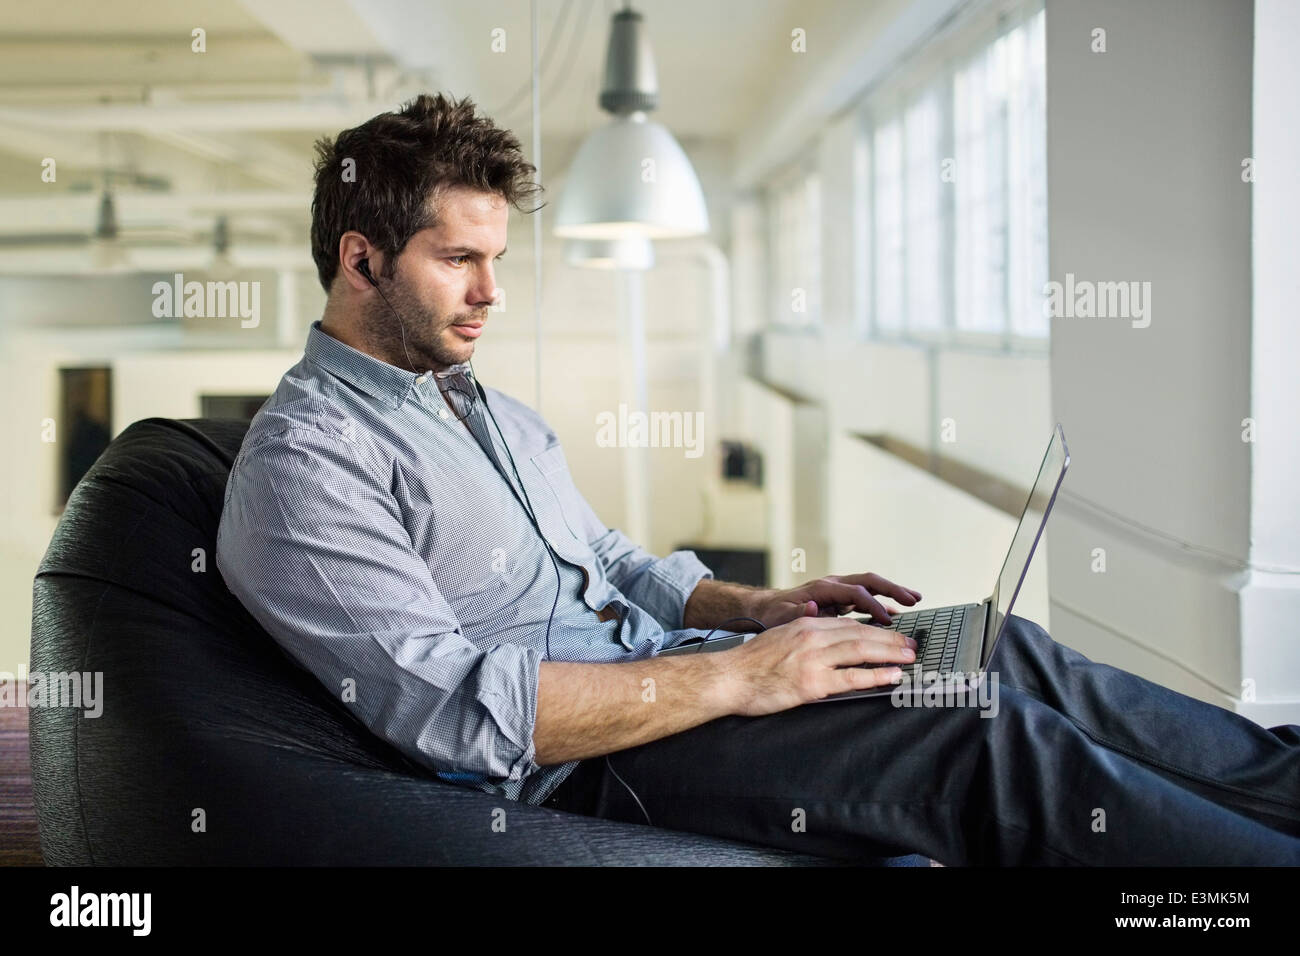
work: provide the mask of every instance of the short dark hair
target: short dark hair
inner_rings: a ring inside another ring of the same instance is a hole
[[[315,189],[312,207],[311,247],[321,285],[328,294],[339,269],[339,243],[342,235],[351,229],[361,233],[385,255],[381,275],[392,277],[395,259],[417,231],[435,226],[440,197],[448,187],[461,186],[497,193],[521,211],[532,212],[541,206],[525,210],[521,204],[543,189],[530,179],[537,169],[524,158],[519,141],[511,131],[497,128],[490,118],[475,114],[475,104],[468,96],[458,101],[440,94],[421,94],[396,111],[379,114],[357,127],[343,131],[332,141],[327,137],[316,141]]]

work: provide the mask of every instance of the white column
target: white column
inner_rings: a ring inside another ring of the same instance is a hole
[[[1300,492],[1296,489],[1300,475],[1300,378],[1295,369],[1300,350],[1300,326],[1295,309],[1300,300],[1300,232],[1300,189],[1295,172],[1300,166],[1300,134],[1296,122],[1296,90],[1300,89],[1300,62],[1294,53],[1300,40],[1300,6],[1292,0],[1255,0],[1252,163],[1254,180],[1248,187],[1252,201],[1252,275],[1251,382],[1249,415],[1257,430],[1251,446],[1249,574],[1241,587],[1242,679],[1247,682],[1239,709],[1266,726],[1300,722],[1300,627]]]
[[[626,407],[627,414],[639,412],[649,415],[644,318],[644,278],[641,272],[634,270],[620,270],[619,296],[621,353],[620,400]],[[650,541],[649,451],[644,447],[626,447],[621,449],[624,474],[625,502],[624,532],[635,542],[649,549]],[[625,417],[618,415],[620,422]]]

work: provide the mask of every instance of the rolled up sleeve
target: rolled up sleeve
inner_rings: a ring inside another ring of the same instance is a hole
[[[480,648],[464,637],[450,606],[433,581],[429,566],[414,548],[381,465],[351,438],[306,428],[291,428],[263,438],[242,451],[228,482],[218,535],[216,563],[227,585],[268,633],[297,661],[350,707],[369,729],[415,761],[443,775],[480,775],[496,782],[521,780],[537,770],[534,741],[540,656],[531,648],[509,643]]]
[[[651,615],[666,632],[683,628],[684,608],[700,579],[713,578],[713,572],[690,550],[679,550],[660,558],[638,545],[619,530],[607,527],[598,517],[582,495],[576,494],[581,508],[581,520],[590,546],[601,562],[610,583],[629,599]]]

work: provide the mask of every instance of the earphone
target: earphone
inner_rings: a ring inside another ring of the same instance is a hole
[[[562,580],[556,559],[549,541],[542,532],[529,496],[509,447],[491,409],[484,391],[478,380],[471,361],[469,364],[475,388],[501,440],[527,505],[526,512],[544,544],[551,559],[556,576],[557,588],[550,615],[548,619],[545,640],[546,653],[545,660],[550,661],[549,638],[562,586]],[[398,320],[402,333],[403,347],[412,372],[418,373],[407,350],[404,331],[404,323],[401,317],[388,301],[371,272],[367,257],[358,262],[357,269],[377,291],[389,309]],[[619,626],[621,634],[622,619]]]

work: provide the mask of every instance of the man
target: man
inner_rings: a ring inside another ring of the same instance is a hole
[[[475,381],[470,361],[496,295],[494,264],[506,251],[508,210],[537,192],[515,137],[475,113],[472,102],[424,96],[318,145],[311,246],[328,302],[297,363],[253,420],[230,476],[218,538],[218,565],[228,585],[272,636],[371,729],[446,781],[534,804],[848,858],[920,852],[946,863],[1296,863],[1300,861],[1300,727],[1262,729],[1244,718],[1079,656],[1024,619],[1011,617],[994,660],[1001,685],[996,717],[972,707],[894,708],[888,695],[804,707],[835,692],[889,684],[913,657],[910,638],[835,615],[854,608],[882,623],[922,595],[870,573],[826,578],[783,592],[722,583],[688,550],[657,558],[602,523],[574,486],[554,431],[527,405]],[[727,625],[763,632],[731,651],[658,657],[660,650]]]

